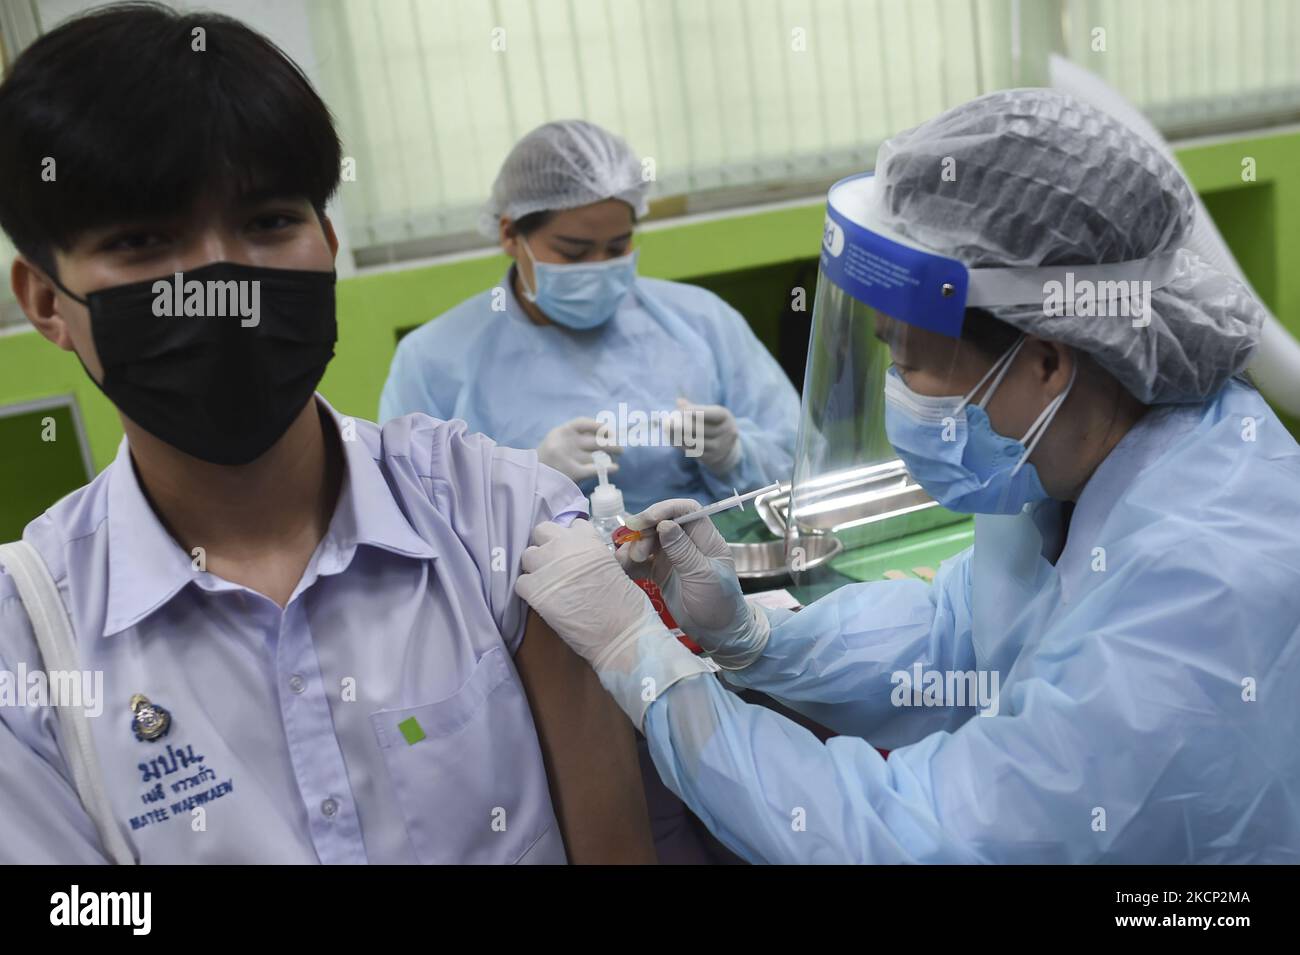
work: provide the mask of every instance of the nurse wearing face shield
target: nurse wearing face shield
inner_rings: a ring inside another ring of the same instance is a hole
[[[594,668],[606,688],[647,735],[661,776],[733,851],[754,862],[1300,862],[1300,449],[1242,373],[1257,343],[1264,313],[1246,289],[1186,251],[1194,201],[1178,170],[1125,127],[1087,105],[1050,90],[1011,90],[979,97],[883,144],[874,175],[844,180],[830,191],[789,520],[791,554],[810,537],[844,530],[826,517],[850,498],[864,516],[850,529],[867,541],[886,538],[889,522],[871,520],[873,499],[914,500],[920,488],[947,510],[976,514],[974,545],[942,564],[934,581],[888,580],[843,586],[797,613],[754,608],[743,601],[726,546],[707,521],[673,523],[695,504],[668,500],[643,514],[658,533],[609,557],[586,524],[538,526],[517,589]],[[695,658],[668,635],[625,572],[658,580],[675,617],[708,653]],[[824,743],[779,714],[741,702],[734,688],[758,688],[842,734]],[[913,517],[943,512],[922,501]]]

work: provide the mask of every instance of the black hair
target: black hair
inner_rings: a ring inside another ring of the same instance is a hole
[[[960,337],[975,346],[982,353],[991,359],[996,359],[1006,352],[1016,341],[1022,333],[1019,329],[995,317],[983,308],[972,307],[965,310]]]
[[[274,43],[235,19],[211,13],[178,13],[161,4],[131,2],[100,8],[70,20],[37,40],[15,60],[0,91],[0,225],[21,253],[55,276],[54,248],[67,249],[83,231],[122,222],[175,215],[209,192],[232,198],[252,194],[309,199],[319,217],[338,185],[342,149],[330,113],[300,69]],[[42,177],[49,159],[53,161],[53,182]]]
[[[553,220],[558,210],[540,210],[523,216],[513,223],[516,233],[526,238]],[[636,216],[634,210],[632,217],[634,226],[636,223]]]
[[[552,210],[542,210],[525,215],[513,223],[516,233],[526,238],[552,220],[556,212]]]

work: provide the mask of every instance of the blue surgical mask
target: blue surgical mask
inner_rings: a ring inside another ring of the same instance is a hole
[[[941,506],[962,513],[1011,514],[1048,497],[1034,466],[1027,459],[1073,387],[1076,365],[1066,389],[1051,401],[1019,442],[994,432],[985,408],[1024,342],[1023,337],[1000,358],[967,396],[933,397],[920,395],[908,388],[895,368],[888,369],[885,388],[885,424],[888,438],[914,478]],[[979,404],[970,404],[971,397],[995,374],[994,380]]]
[[[552,321],[576,330],[592,329],[605,323],[614,315],[618,306],[635,281],[637,252],[600,263],[556,264],[538,262],[522,236],[521,241],[532,262],[536,290],[529,290],[524,282],[525,294]]]

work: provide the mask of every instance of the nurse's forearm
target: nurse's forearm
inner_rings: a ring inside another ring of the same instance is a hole
[[[813,813],[818,823],[810,837],[806,827],[809,806],[824,801],[814,793],[828,782],[819,771],[808,777],[806,772],[826,747],[806,729],[775,713],[743,702],[712,679],[703,675],[679,682],[649,707],[643,729],[655,764],[665,784],[694,812],[723,844],[750,863],[858,862],[838,825],[835,832],[826,832],[822,813]]]
[[[656,858],[633,729],[613,699],[605,692],[590,667],[572,651],[536,613],[530,611],[522,644],[514,659],[529,700],[547,771],[552,800],[570,863],[654,863]]]
[[[724,674],[730,683],[796,700],[809,700],[823,703],[863,701],[864,695],[879,695],[883,683],[887,698],[889,673],[932,652],[933,645],[945,641],[933,639],[936,620],[929,587],[918,580],[847,585],[798,611],[764,609],[772,628],[762,655],[750,666]]]
[[[888,724],[896,728],[921,718],[926,732],[933,730],[949,717],[929,710],[919,713],[898,706],[894,698],[900,684],[899,671],[910,674],[915,663],[927,668],[951,669],[960,655],[951,613],[936,611],[934,588],[917,580],[879,582],[847,586],[793,614],[787,611],[767,611],[773,627],[762,656],[748,667],[724,673],[732,686],[757,690],[779,698],[783,703],[839,733],[872,738]],[[896,733],[889,744],[900,743]]]
[[[884,758],[864,740],[841,737],[823,743],[807,730],[773,711],[743,702],[706,675],[681,680],[648,708],[644,727],[653,760],[664,781],[727,847],[752,863],[835,863],[978,862],[972,852],[946,838],[931,809],[928,791],[916,776],[892,773]]]

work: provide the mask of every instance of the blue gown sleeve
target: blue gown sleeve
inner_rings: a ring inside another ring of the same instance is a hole
[[[383,424],[394,418],[415,412],[419,412],[445,420],[452,414],[452,408],[441,408],[429,384],[435,377],[434,362],[421,353],[422,337],[417,329],[400,341],[392,361],[389,374],[381,393],[378,423]]]
[[[710,329],[718,339],[714,344],[719,378],[723,392],[720,403],[735,416],[743,449],[739,464],[721,477],[701,466],[702,478],[715,498],[730,495],[735,487],[743,491],[779,481],[788,481],[792,477],[794,448],[799,422],[800,403],[798,394],[783,370],[738,312],[716,296],[711,296],[715,313],[711,316]]]
[[[1296,861],[1296,799],[1289,789],[1298,708],[1276,656],[1278,647],[1300,646],[1293,594],[1228,578],[1202,548],[1161,549],[1159,562],[1145,553],[1110,582],[1107,598],[1084,601],[1056,617],[1017,660],[990,715],[972,715],[951,732],[935,732],[882,758],[864,739],[837,736],[823,745],[812,734],[772,711],[745,704],[713,678],[701,675],[678,682],[649,707],[644,724],[653,759],[665,781],[728,847],[752,862],[1013,863]],[[1249,569],[1246,553],[1228,557]]]
[[[923,670],[971,670],[976,664],[971,636],[970,567],[971,548],[942,563],[932,585],[916,579],[883,581],[846,586],[776,623],[762,657],[743,670],[725,672],[726,680],[736,686],[762,691],[836,732],[862,737],[888,750],[915,741],[932,732],[952,727],[971,714],[969,709],[893,705],[894,695],[911,689],[913,666],[919,664]]]

